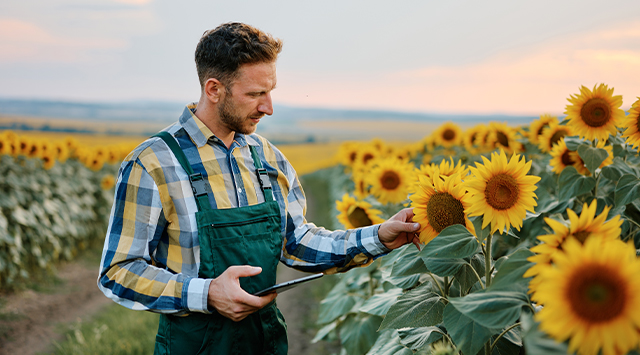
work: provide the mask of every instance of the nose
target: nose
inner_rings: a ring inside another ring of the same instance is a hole
[[[266,93],[263,97],[263,99],[261,103],[260,103],[258,107],[258,111],[267,115],[272,115],[273,113],[273,108],[272,99],[270,93]]]

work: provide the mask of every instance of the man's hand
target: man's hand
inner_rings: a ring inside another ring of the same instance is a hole
[[[389,249],[395,249],[412,242],[420,250],[418,232],[420,228],[420,224],[412,221],[413,216],[414,216],[412,208],[407,208],[402,210],[380,225],[378,233],[378,236],[381,242]]]
[[[260,274],[262,270],[260,267],[244,266],[231,266],[226,270],[217,278],[213,279],[209,286],[208,299],[208,304],[215,309],[222,315],[236,322],[238,322],[270,303],[276,298],[277,294],[273,293],[260,297],[251,295],[241,288],[239,278],[253,276]]]

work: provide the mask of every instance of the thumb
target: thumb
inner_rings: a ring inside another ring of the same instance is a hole
[[[248,265],[237,265],[235,266],[230,266],[226,271],[231,276],[235,278],[254,276],[260,274],[262,270],[261,267],[256,267]]]
[[[422,226],[418,223],[409,223],[401,222],[396,224],[397,231],[400,232],[417,232],[421,227]]]

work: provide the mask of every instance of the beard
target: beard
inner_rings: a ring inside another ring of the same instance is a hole
[[[256,124],[249,119],[254,118],[262,118],[264,114],[258,112],[255,114],[243,116],[237,112],[237,109],[234,103],[231,95],[229,95],[224,97],[224,98],[218,107],[218,113],[223,124],[230,130],[239,133],[247,135],[255,132],[257,124]]]

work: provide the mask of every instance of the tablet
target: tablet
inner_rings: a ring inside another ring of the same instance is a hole
[[[252,295],[259,296],[263,296],[267,294],[275,292],[280,293],[284,291],[292,288],[305,282],[313,280],[323,276],[322,272],[317,274],[315,274],[297,279],[292,280],[288,281],[269,287],[258,292]]]

